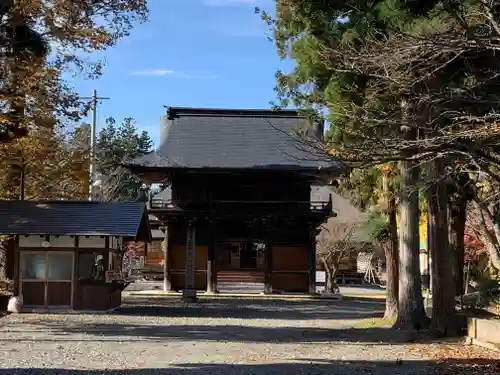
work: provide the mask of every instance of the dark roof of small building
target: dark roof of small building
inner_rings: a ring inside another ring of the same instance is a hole
[[[62,235],[85,236],[106,236],[129,237],[144,241],[151,242],[151,236],[146,205],[142,202],[107,202],[85,201],[30,201],[0,200],[0,234],[9,235]]]
[[[213,168],[236,169],[266,169],[297,170],[340,169],[341,164],[322,154],[317,147],[311,147],[317,141],[308,125],[309,121],[294,110],[240,110],[179,108],[169,107],[167,123],[163,124],[165,137],[157,151],[125,163],[127,167],[156,168]],[[307,134],[306,138],[297,135],[298,133]]]

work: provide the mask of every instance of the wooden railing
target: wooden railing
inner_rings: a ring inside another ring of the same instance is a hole
[[[275,201],[269,200],[261,201],[229,200],[200,201],[180,202],[172,200],[165,200],[161,198],[155,198],[150,196],[150,211],[191,211],[189,210],[201,211],[231,212],[236,210],[239,212],[243,212],[247,211],[251,212],[258,211],[259,213],[272,212],[307,212],[328,213],[332,213],[332,204],[331,200],[327,201]]]

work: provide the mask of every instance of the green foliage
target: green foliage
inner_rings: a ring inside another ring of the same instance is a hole
[[[380,214],[374,211],[369,217],[364,228],[364,230],[372,241],[377,241],[375,242],[382,243],[387,242],[390,238],[390,231],[389,224],[385,218]]]
[[[334,110],[354,99],[358,100],[364,85],[361,78],[350,72],[336,70],[336,60],[342,60],[343,56],[326,54],[325,47],[330,46],[340,49],[357,49],[372,38],[381,38],[393,28],[400,28],[411,19],[430,12],[436,5],[436,1],[377,0],[369,3],[355,0],[337,1],[277,1],[277,16],[273,21],[276,45],[281,58],[291,58],[295,63],[295,68],[289,73],[278,72],[277,90],[282,105],[292,104],[300,108],[307,108],[319,104],[330,108],[330,118],[335,125],[340,119],[336,116],[342,112]],[[269,20],[269,16],[263,13],[264,19]]]
[[[135,127],[133,118],[125,118],[121,124],[117,124],[114,118],[107,118],[105,126],[99,134],[96,145],[96,156],[98,165],[97,172],[99,173],[101,181],[101,198],[105,200],[135,200],[139,198],[145,189],[137,176],[121,166],[121,163],[127,160],[142,156],[152,151],[153,142],[146,131],[141,132]]]
[[[352,204],[361,210],[366,211],[378,204],[381,198],[382,191],[380,170],[377,168],[367,168],[365,169],[354,169],[337,180],[338,182],[338,191],[341,195],[349,197]]]

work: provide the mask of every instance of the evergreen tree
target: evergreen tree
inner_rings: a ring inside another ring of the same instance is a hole
[[[450,203],[448,186],[456,183],[457,177],[474,170],[489,176],[488,185],[498,187],[500,153],[497,145],[500,138],[498,92],[500,62],[498,55],[500,28],[500,9],[497,2],[469,1],[380,0],[368,3],[355,1],[318,1],[278,0],[276,20],[267,19],[274,28],[277,46],[281,56],[293,59],[297,64],[291,73],[278,75],[278,91],[284,104],[292,103],[307,110],[326,109],[334,131],[329,146],[333,155],[357,167],[399,160],[400,254],[399,326],[419,328],[425,326],[418,268],[418,246],[419,191],[424,187],[427,199],[429,230],[428,242],[433,259],[433,330],[440,334],[453,333],[455,310],[453,272],[453,253],[449,244],[447,208]],[[454,248],[462,248],[465,200],[454,197],[451,201],[453,218],[452,223]],[[496,226],[500,228],[500,205],[491,205],[492,194],[486,199],[475,194],[484,203],[476,209],[488,212]],[[463,199],[465,193],[459,189],[451,189],[452,193],[458,190]],[[460,270],[455,270],[455,280],[459,279]],[[493,261],[499,252],[491,250]]]
[[[263,17],[273,27],[277,47],[281,58],[292,58],[296,67],[288,74],[279,72],[277,76],[277,89],[282,105],[292,104],[318,116],[324,108],[331,126],[330,148],[333,156],[338,157],[352,165],[381,164],[391,160],[404,159],[400,164],[400,260],[399,305],[398,326],[402,328],[423,328],[428,324],[423,306],[419,265],[419,218],[418,169],[412,160],[414,150],[401,148],[398,144],[389,148],[384,145],[384,138],[397,139],[412,143],[416,136],[415,109],[412,102],[406,101],[403,92],[386,87],[387,81],[381,72],[372,72],[366,69],[357,71],[350,59],[368,64],[372,63],[368,57],[363,57],[364,51],[379,43],[383,43],[393,34],[393,30],[401,30],[418,23],[425,23],[436,2],[382,0],[369,3],[354,1],[277,1],[276,18],[272,19],[264,12]],[[391,120],[379,123],[366,122],[366,114],[373,113],[391,114]],[[384,92],[378,89],[384,85]]]
[[[138,177],[120,165],[126,160],[142,156],[152,151],[153,143],[147,132],[138,130],[134,124],[134,119],[130,118],[126,118],[118,126],[114,118],[107,118],[105,127],[99,133],[96,145],[96,154],[98,179],[100,180],[100,198],[103,200],[118,200],[123,201],[140,199],[146,189]]]

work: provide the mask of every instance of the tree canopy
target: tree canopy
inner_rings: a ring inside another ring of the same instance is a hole
[[[99,133],[96,145],[97,172],[101,181],[100,193],[100,197],[105,200],[134,200],[139,199],[144,192],[145,188],[139,178],[125,168],[121,167],[121,163],[127,160],[142,156],[152,151],[153,142],[146,131],[139,131],[135,125],[133,118],[125,118],[122,123],[118,124],[114,118],[107,118],[105,127]]]
[[[101,63],[90,61],[84,56],[88,53],[106,49],[128,34],[136,22],[146,21],[147,15],[147,0],[104,0],[86,1],[64,0],[2,0],[0,4],[0,58],[2,63],[0,69],[0,141],[7,141],[24,135],[34,127],[54,127],[56,123],[62,124],[66,119],[73,122],[83,116],[85,104],[62,77],[62,72],[69,70],[86,73],[90,78],[102,74]]]

